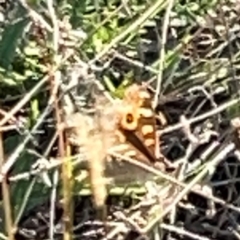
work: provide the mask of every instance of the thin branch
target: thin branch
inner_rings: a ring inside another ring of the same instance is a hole
[[[5,215],[5,225],[6,231],[8,234],[8,239],[10,240],[14,240],[14,231],[12,217],[12,213],[11,209],[12,209],[11,205],[11,201],[8,183],[6,178],[4,178],[2,182],[2,186],[3,204],[3,208]],[[0,167],[1,169],[4,163],[5,155],[4,157],[3,140],[2,134],[0,131]]]
[[[41,80],[27,93],[26,94],[12,109],[8,112],[0,122],[0,126],[2,126],[7,123],[10,119],[14,118],[14,114],[16,114],[19,110],[23,108],[25,104],[27,104],[30,100],[43,85],[47,82],[48,78],[48,76],[46,76]]]
[[[234,99],[221,105],[220,106],[209,111],[201,115],[194,118],[192,118],[188,120],[189,124],[192,124],[205,119],[213,116],[235,105],[239,103],[240,102],[240,98],[236,99]],[[179,123],[172,126],[167,127],[159,132],[160,135],[172,132],[177,130],[185,126],[181,123]]]

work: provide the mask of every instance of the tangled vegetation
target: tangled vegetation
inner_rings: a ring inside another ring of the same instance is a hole
[[[146,1],[138,0],[55,0],[28,0],[6,0],[0,2],[0,153],[1,181],[0,239],[191,239],[239,239],[239,232],[239,137],[239,75],[240,17],[240,2],[236,0],[202,0],[198,1],[186,0],[150,0]],[[83,182],[84,174],[78,174],[84,151],[76,150],[70,143],[62,126],[68,112],[77,111],[89,116],[94,115],[94,109],[103,95],[108,99],[122,99],[125,89],[135,83],[147,85],[152,94],[156,115],[164,114],[167,124],[159,129],[162,154],[173,163],[182,161],[184,168],[176,179],[153,169],[154,173],[165,180],[160,183],[156,182],[155,196],[138,186],[134,185],[126,189],[116,186],[110,190],[106,201],[107,215],[104,223],[99,220],[90,196],[89,186]],[[166,199],[162,198],[165,189],[168,193]]]

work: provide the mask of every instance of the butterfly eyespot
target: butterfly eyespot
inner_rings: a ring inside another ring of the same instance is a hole
[[[134,116],[131,114],[129,112],[126,116],[126,121],[129,125],[130,124],[134,121]]]
[[[138,125],[138,117],[133,114],[129,112],[128,112],[124,114],[121,119],[120,124],[121,128],[126,130],[131,131],[136,130],[136,129]]]

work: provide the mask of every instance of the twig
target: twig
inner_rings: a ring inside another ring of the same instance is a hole
[[[25,193],[24,194],[24,195],[21,206],[19,210],[16,218],[14,222],[14,225],[17,226],[21,218],[26,206],[28,202],[28,200],[35,184],[36,182],[36,178],[33,178],[30,183]]]
[[[165,229],[169,231],[177,233],[177,234],[185,236],[193,239],[200,240],[210,240],[209,238],[197,235],[196,233],[192,233],[178,227],[171,225],[162,223],[161,226],[161,228]]]
[[[22,180],[30,180],[28,179],[32,176],[35,176],[40,174],[44,172],[61,166],[64,161],[70,161],[66,159],[53,160],[52,162],[46,159],[49,163],[50,164],[46,165],[44,169],[37,169],[26,172],[21,173],[14,176],[9,177],[8,180],[11,182],[16,182]],[[74,165],[72,166],[79,165],[79,163],[83,162],[84,156],[79,156],[77,160],[72,163]],[[1,184],[1,180],[0,182]]]
[[[9,188],[6,177],[4,178],[2,182],[2,186],[3,204],[3,208],[5,215],[5,225],[6,231],[8,234],[8,239],[10,240],[14,240],[14,230],[12,220],[11,201],[9,190]],[[4,163],[5,155],[4,157],[3,140],[2,134],[0,131],[0,167],[1,169]]]
[[[17,130],[18,129],[17,126],[13,125],[10,125],[6,126],[0,127],[0,132],[5,132],[13,130]]]
[[[18,145],[10,156],[6,161],[2,167],[1,172],[0,178],[0,182],[3,181],[4,178],[17,159],[21,153],[25,148],[27,144],[32,138],[32,134],[31,133],[26,136],[26,137],[20,145]],[[49,113],[49,108],[50,110],[51,106],[48,106],[44,111],[40,117],[39,117],[37,122],[33,128],[31,132],[35,132]]]
[[[188,120],[190,125],[191,124],[200,121],[201,121],[207,118],[214,116],[214,115],[219,113],[233,106],[239,102],[240,101],[240,97],[239,99],[234,99],[228,102],[223,104],[218,107],[207,112],[201,115],[194,118]],[[167,127],[164,129],[159,131],[159,133],[160,135],[172,132],[177,130],[183,127],[183,124],[181,123],[179,123],[172,126]]]
[[[105,237],[100,240],[108,240],[113,239],[113,237],[119,233],[120,232],[121,232],[126,229],[126,227],[124,223],[118,223],[120,224]]]
[[[126,62],[131,64],[132,65],[146,70],[152,73],[157,74],[159,71],[154,68],[153,67],[144,65],[143,63],[137,60],[128,58],[129,57],[125,56],[117,51],[113,49],[112,52],[114,55],[114,57],[116,57]]]
[[[180,122],[183,126],[183,128],[182,128],[184,133],[190,142],[190,144],[193,144],[194,146],[199,144],[200,141],[199,140],[191,131],[189,122],[185,116],[183,115],[181,116],[180,117]]]
[[[10,119],[14,117],[14,113],[15,114],[28,102],[29,102],[32,97],[47,81],[49,77],[50,76],[45,76],[42,80],[37,83],[20,101],[8,112],[0,122],[0,126],[2,126],[7,123]]]
[[[55,212],[55,208],[57,193],[57,184],[59,180],[59,173],[57,169],[56,169],[53,174],[53,186],[51,195],[51,199],[50,214],[50,219],[49,236],[50,240],[54,240],[54,228]]]

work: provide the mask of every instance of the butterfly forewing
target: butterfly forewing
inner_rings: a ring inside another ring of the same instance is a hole
[[[155,155],[156,143],[156,124],[154,114],[152,107],[150,94],[143,87],[136,85],[132,85],[126,90],[124,98],[122,102],[122,110],[120,113],[119,130],[125,137],[125,142],[121,143],[128,145],[128,147],[130,154],[126,151],[122,154],[131,155],[138,160],[143,161],[147,163],[155,163],[156,159]]]

